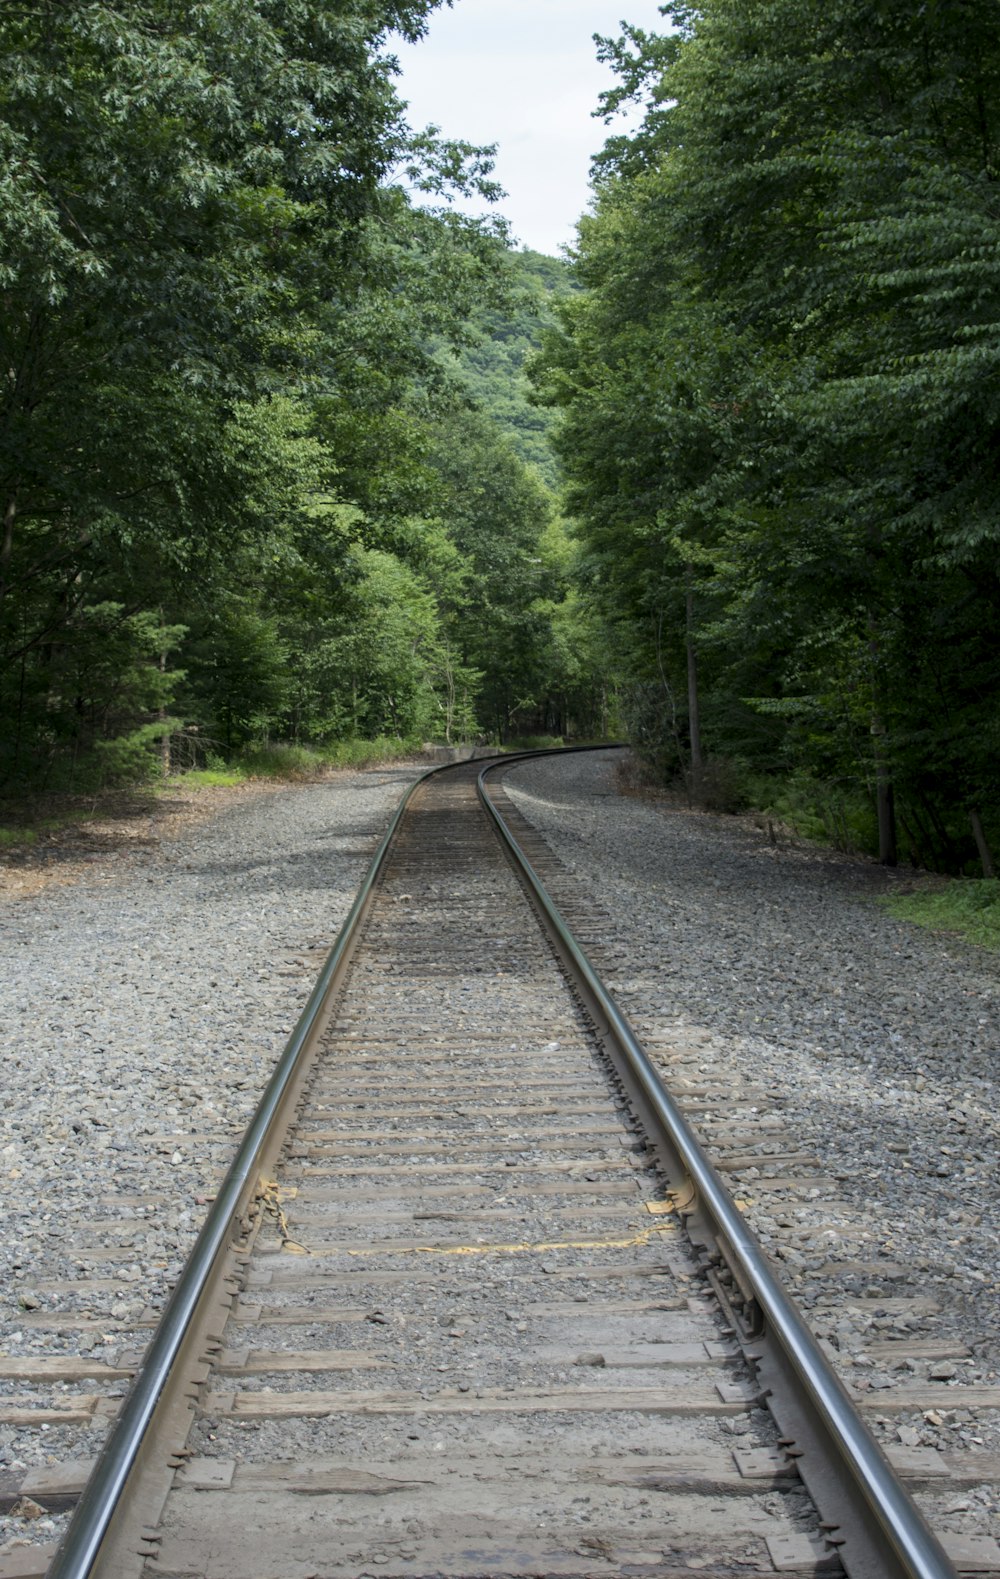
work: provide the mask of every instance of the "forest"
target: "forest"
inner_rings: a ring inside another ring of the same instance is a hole
[[[455,193],[478,191],[485,211],[495,197],[489,152],[411,130],[394,88],[391,38],[421,35],[432,0],[273,3],[57,0],[0,12],[5,74],[0,90],[0,365],[4,369],[0,421],[0,786],[50,791],[132,780],[165,767],[198,767],[380,736],[411,744],[588,727],[604,683],[570,621],[569,549],[556,506],[547,414],[529,407],[521,364],[551,295],[567,288],[564,264],[511,249],[501,218],[465,219],[450,204]],[[476,350],[497,330],[495,367]]]
[[[515,249],[497,208],[490,151],[409,127],[396,87],[392,38],[420,39],[438,0],[42,0],[0,9],[0,512],[0,794],[80,792],[165,772],[327,751],[358,738],[416,742],[628,735],[656,778],[710,809],[757,807],[831,843],[952,873],[993,877],[1000,833],[998,686],[1000,573],[999,0],[897,6],[834,0],[819,12],[803,0],[662,5],[663,28],[598,41],[617,83],[598,108],[608,127],[571,260]],[[484,218],[466,218],[452,199],[478,193]],[[638,131],[616,133],[616,114],[638,104]]]
[[[843,846],[956,874],[994,876],[1000,830],[1000,442],[1000,5],[947,0],[912,6],[840,0],[818,8],[798,0],[661,5],[666,25],[657,36],[633,27],[600,45],[618,83],[602,104],[607,117],[631,100],[645,112],[636,136],[611,136],[596,161],[595,209],[580,222],[575,292],[535,374],[542,395],[562,416],[558,439],[588,595],[616,638],[629,729],[668,778],[682,775],[695,802],[771,805]]]

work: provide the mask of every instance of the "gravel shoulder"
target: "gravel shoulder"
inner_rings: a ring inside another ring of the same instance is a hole
[[[148,1333],[137,1323],[173,1282],[205,1214],[207,1204],[308,995],[394,807],[423,764],[395,764],[296,787],[227,794],[208,821],[196,809],[177,824],[114,840],[71,861],[55,860],[56,880],[0,907],[0,1021],[5,1096],[0,1115],[0,1171],[5,1193],[5,1231],[0,1256],[0,1353],[9,1357],[82,1352],[79,1331],[52,1331],[52,1318],[83,1316],[95,1324],[82,1350],[107,1355],[144,1348]],[[105,1427],[96,1417],[87,1434],[55,1424],[44,1436],[0,1425],[0,1468],[13,1470],[93,1452]],[[0,1535],[51,1538],[44,1519],[26,1528],[0,1520]]]
[[[597,963],[634,1025],[690,1051],[684,1072],[722,1082],[756,1071],[788,1130],[837,1182],[834,1211],[823,1198],[797,1201],[754,1188],[755,1168],[736,1177],[751,1220],[800,1301],[816,1310],[814,1326],[847,1380],[862,1391],[883,1390],[888,1410],[875,1424],[886,1441],[945,1450],[1000,1449],[1000,1412],[935,1409],[901,1415],[891,1402],[894,1387],[919,1380],[952,1386],[997,1384],[1000,1373],[1000,1197],[997,1158],[1000,1129],[1000,985],[996,955],[891,918],[875,901],[910,879],[867,862],[808,847],[776,847],[752,823],[618,794],[616,751],[531,762],[505,776],[508,792],[612,923]],[[839,1277],[840,1312],[827,1317],[830,1278],[823,1271],[839,1237],[865,1236],[862,1259],[886,1270]],[[931,1358],[888,1366],[879,1339],[904,1335],[912,1354],[943,1336],[969,1345],[969,1357],[945,1363]],[[1000,1534],[1000,1509],[994,1491],[956,1511],[962,1529]],[[925,1320],[917,1309],[927,1299],[940,1308]]]

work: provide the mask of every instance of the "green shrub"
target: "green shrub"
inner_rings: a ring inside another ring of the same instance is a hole
[[[286,743],[247,745],[240,751],[237,766],[246,776],[279,779],[293,781],[315,778],[332,769],[365,767],[414,755],[420,751],[419,740],[378,735],[375,739],[351,739],[315,747]]]
[[[563,737],[543,735],[536,736],[522,736],[514,737],[505,742],[504,749],[510,751],[527,751],[557,749],[565,744]]]
[[[419,754],[421,742],[417,739],[380,736],[372,740],[357,739],[338,742],[323,749],[322,756],[323,762],[330,768],[364,767],[409,757]]]
[[[741,786],[744,803],[775,822],[782,823],[807,840],[828,845],[847,853],[876,853],[878,848],[877,822],[873,808],[862,794],[837,787],[802,773],[783,778],[750,773],[742,777]]]
[[[1000,879],[953,879],[938,887],[919,890],[915,893],[894,895],[882,901],[886,909],[895,917],[926,928],[954,932],[983,947],[1000,951]]]
[[[238,764],[249,777],[273,778],[292,781],[313,778],[322,772],[324,765],[323,757],[318,753],[300,745],[275,743],[277,744],[250,744],[243,747],[238,756]]]
[[[169,735],[181,726],[176,719],[164,719],[142,725],[127,734],[95,742],[93,756],[98,768],[100,785],[137,785],[146,783],[161,770],[160,750],[164,735]]]

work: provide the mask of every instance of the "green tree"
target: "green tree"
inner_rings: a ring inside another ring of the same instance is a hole
[[[423,486],[418,440],[392,477],[382,454],[378,487],[362,487],[366,452],[414,420],[404,402],[431,360],[425,341],[432,334],[461,334],[468,304],[501,291],[500,226],[411,211],[403,181],[436,191],[473,182],[489,193],[486,153],[410,132],[393,89],[389,34],[419,37],[434,0],[349,0],[333,13],[324,0],[286,0],[250,9],[234,0],[148,0],[137,5],[44,2],[0,12],[5,74],[0,89],[0,658],[0,714],[17,722],[11,771],[31,763],[30,731],[44,725],[75,739],[51,662],[99,608],[118,603],[126,621],[162,607],[231,654],[239,630],[256,653],[254,690],[282,651],[281,615],[246,594],[248,580],[271,584],[274,557],[312,566],[325,595],[346,548],[342,535],[306,525],[313,497],[361,503],[369,536],[414,508]],[[234,693],[215,707],[263,718]]]
[[[867,785],[879,809],[881,858],[894,860],[895,800],[915,848],[937,843],[937,861],[963,862],[962,817],[990,867],[990,815],[1000,787],[981,745],[996,738],[995,631],[998,587],[996,483],[996,83],[1000,60],[995,9],[945,4],[902,10],[837,0],[820,14],[796,0],[747,7],[734,0],[708,0],[702,7],[664,6],[679,32],[662,40],[634,31],[604,47],[622,75],[608,109],[630,94],[647,95],[647,121],[634,139],[612,139],[599,163],[597,219],[582,227],[579,269],[589,300],[567,318],[568,339],[549,353],[548,394],[568,409],[564,452],[597,577],[613,578],[607,600],[630,624],[640,680],[656,645],[639,634],[663,588],[691,576],[711,745],[762,758],[777,743],[786,765]],[[675,592],[666,617],[674,648],[693,620]]]

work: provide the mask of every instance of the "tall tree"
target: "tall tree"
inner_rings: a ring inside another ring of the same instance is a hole
[[[390,34],[418,37],[436,0],[273,0],[248,8],[237,0],[148,0],[138,4],[46,1],[0,10],[0,42],[6,63],[0,101],[0,714],[18,726],[2,733],[20,764],[60,750],[91,705],[84,654],[94,651],[91,608],[120,604],[123,618],[171,603],[182,622],[227,589],[234,568],[304,521],[316,488],[344,500],[360,473],[366,430],[392,423],[431,333],[462,333],[463,305],[489,295],[500,275],[497,225],[413,212],[403,196],[404,181],[435,191],[472,182],[491,195],[485,152],[410,133],[394,89]],[[288,483],[269,406],[276,398],[300,402],[294,424],[324,448]],[[320,397],[352,418],[332,425],[314,416]]]
[[[772,731],[783,716],[786,761],[868,782],[880,810],[882,859],[894,860],[894,801],[925,848],[933,829],[939,861],[962,861],[962,814],[988,867],[990,835],[982,815],[1000,788],[980,744],[996,736],[995,640],[998,582],[996,485],[998,336],[995,82],[1000,65],[997,7],[944,3],[907,10],[836,0],[820,14],[800,0],[775,0],[750,8],[733,0],[706,0],[702,6],[664,6],[678,33],[658,40],[634,30],[604,47],[622,75],[608,108],[630,92],[647,95],[648,115],[636,138],[612,140],[599,163],[597,237],[581,229],[581,270],[593,301],[569,327],[584,373],[569,390],[570,429],[609,404],[627,424],[629,378],[634,400],[663,405],[638,450],[661,498],[656,524],[640,522],[634,503],[635,450],[608,443],[606,476],[582,503],[588,539],[630,565],[643,543],[653,564],[668,567],[680,538],[698,545],[691,564],[710,562],[715,605],[710,617],[707,727],[714,747],[753,746],[736,686]],[[675,435],[694,410],[720,441],[702,473],[694,514]],[[962,643],[965,680],[931,632],[948,630]],[[682,366],[687,376],[664,389],[657,370]],[[577,481],[591,462],[568,460]]]

